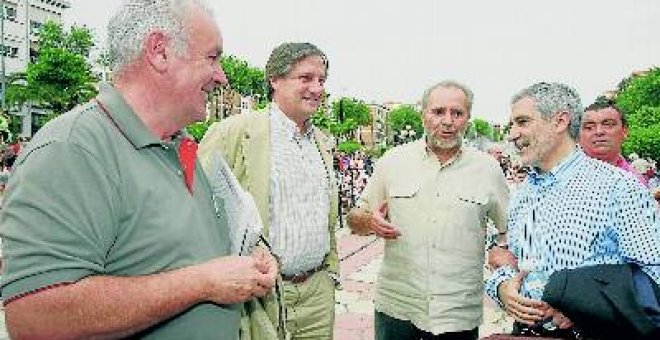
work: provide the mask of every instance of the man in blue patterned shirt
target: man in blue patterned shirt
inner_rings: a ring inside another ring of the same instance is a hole
[[[510,120],[511,128],[509,138],[515,145],[524,164],[532,168],[527,181],[513,196],[509,207],[508,226],[508,246],[517,260],[517,265],[505,264],[494,270],[486,285],[486,292],[512,315],[519,325],[530,325],[551,319],[548,328],[573,328],[573,322],[541,299],[551,274],[560,270],[596,265],[632,263],[636,265],[657,294],[657,285],[660,281],[660,220],[646,189],[631,175],[610,165],[588,157],[576,144],[582,111],[580,100],[576,91],[565,85],[554,83],[539,83],[523,90],[513,98]]]

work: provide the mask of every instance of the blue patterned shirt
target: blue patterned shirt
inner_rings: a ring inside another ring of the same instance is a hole
[[[660,218],[648,190],[631,175],[604,162],[589,158],[581,149],[577,148],[551,171],[545,173],[531,172],[526,182],[513,196],[509,207],[508,226],[508,241],[510,249],[519,261],[519,268],[528,265],[532,270],[522,283],[521,294],[528,297],[539,298],[538,291],[542,292],[550,274],[560,269],[602,264],[637,263],[656,283],[660,284]],[[501,305],[497,295],[497,288],[502,282],[515,276],[516,270],[510,266],[503,266],[494,271],[486,283],[486,293]]]

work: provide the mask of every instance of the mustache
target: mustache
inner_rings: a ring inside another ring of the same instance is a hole
[[[426,128],[427,134],[448,133],[454,133],[462,135],[464,135],[467,130],[467,126],[460,128],[451,130],[449,129],[443,129],[444,126],[441,124],[434,129],[433,130]]]
[[[527,147],[531,145],[531,141],[527,140],[518,140],[513,143],[513,144],[516,148],[520,149],[521,148]]]

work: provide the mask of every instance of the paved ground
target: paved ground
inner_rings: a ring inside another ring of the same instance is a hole
[[[383,248],[383,241],[372,237],[362,237],[353,235],[346,229],[341,229],[338,233],[338,241],[341,265],[342,290],[337,292],[337,298],[335,332],[335,339],[342,340],[374,340],[373,310],[374,311],[373,301],[375,289],[375,283],[382,258]],[[481,337],[494,333],[509,331],[509,326],[513,320],[505,318],[505,314],[490,301],[486,299],[484,310],[484,322],[480,328]]]
[[[373,303],[377,274],[382,260],[383,244],[382,240],[372,237],[362,237],[350,234],[349,228],[343,228],[338,231],[338,243],[341,262],[341,276],[343,289],[337,292],[337,298],[335,332],[335,340],[353,340],[374,339],[373,313],[374,309]],[[511,325],[511,320],[505,320],[504,314],[488,300],[485,303],[485,321],[480,330],[482,336],[507,330],[507,325]],[[8,339],[4,324],[4,313],[0,312],[0,339]]]

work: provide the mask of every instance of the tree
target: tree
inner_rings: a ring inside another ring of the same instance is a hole
[[[261,69],[256,67],[250,66],[246,61],[234,56],[228,55],[230,56],[223,56],[221,60],[221,64],[224,71],[227,76],[229,82],[229,86],[244,96],[250,96],[257,97],[260,104],[268,102],[265,76],[265,72]]]
[[[345,97],[341,97],[332,104],[332,116],[337,124],[331,127],[331,132],[337,136],[343,136],[348,135],[355,131],[360,126],[364,126],[371,123],[371,114],[368,106],[358,99]]]
[[[344,153],[349,154],[353,154],[361,150],[362,150],[362,145],[358,142],[354,140],[349,140],[342,142],[338,145],[337,150]]]
[[[389,130],[393,134],[398,134],[406,130],[411,130],[415,132],[415,136],[422,136],[423,132],[423,125],[421,115],[421,113],[415,110],[413,106],[407,105],[402,105],[392,110],[388,115],[386,124]]]
[[[336,137],[343,137],[349,135],[353,132],[360,126],[371,124],[371,114],[368,106],[360,100],[354,98],[342,97],[332,103],[330,112],[328,113],[323,105],[321,105],[315,115],[311,118],[314,125],[324,130],[329,132]]]
[[[474,118],[473,120],[473,124],[475,131],[476,135],[479,136],[489,139],[489,140],[492,139],[493,133],[493,129],[489,122],[483,119],[479,118]]]
[[[627,114],[629,130],[628,137],[623,144],[623,153],[627,155],[634,152],[643,157],[649,157],[660,161],[660,68],[653,68],[647,72],[624,80],[625,84],[619,93],[616,98],[617,105]]]
[[[328,94],[324,92],[323,97],[322,104],[318,108],[316,113],[310,118],[313,125],[321,129],[334,135],[332,131],[338,123],[331,113],[329,113],[325,104],[328,97]]]
[[[90,65],[86,60],[93,45],[91,32],[85,27],[72,27],[69,32],[64,31],[60,24],[48,21],[40,30],[39,41],[40,48],[36,60],[28,64],[25,74],[12,74],[7,91],[7,102],[10,107],[17,108],[28,102],[45,109],[57,115],[67,111],[79,104],[87,101],[95,96],[97,92],[94,85],[96,80],[92,74]]]

